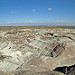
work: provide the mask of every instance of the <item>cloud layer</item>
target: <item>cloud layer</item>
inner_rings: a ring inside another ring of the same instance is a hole
[[[12,22],[0,23],[0,25],[6,25],[10,26],[21,25],[56,25],[54,26],[58,25],[60,26],[61,25],[66,25],[70,26],[74,25],[75,27],[75,21],[69,20],[58,20],[54,21],[30,21],[18,22]]]

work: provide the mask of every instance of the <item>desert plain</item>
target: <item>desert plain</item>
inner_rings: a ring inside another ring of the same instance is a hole
[[[0,29],[0,75],[75,75],[75,27],[73,26],[1,26]]]

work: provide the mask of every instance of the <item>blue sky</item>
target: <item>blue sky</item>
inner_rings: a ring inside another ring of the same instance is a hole
[[[0,25],[4,25],[8,24],[9,25],[14,25],[12,24],[16,25],[20,25],[24,24],[23,25],[28,23],[32,23],[32,24],[34,23],[37,24],[35,23],[39,24],[37,23],[46,24],[50,23],[53,24],[51,23],[57,24],[55,23],[62,24],[73,24],[74,26],[75,22],[75,0],[0,0]]]

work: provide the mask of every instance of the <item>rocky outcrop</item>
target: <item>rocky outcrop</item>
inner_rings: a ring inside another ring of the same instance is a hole
[[[65,48],[61,45],[62,46],[56,45],[58,46],[55,46],[53,50],[56,54],[54,54],[53,58],[51,54],[50,58],[49,56],[43,56],[35,58],[32,59],[29,63],[32,65],[42,66],[43,67],[51,69],[49,68],[53,69],[52,70],[57,67],[70,66],[75,64],[75,49],[74,51],[75,47],[72,46],[68,44],[68,45],[65,46]],[[54,50],[55,48],[55,52]],[[52,52],[51,53],[52,55]],[[59,55],[56,55],[57,54]],[[44,65],[45,65],[45,66],[44,67]]]
[[[71,65],[73,66],[68,66],[58,67],[55,69],[54,70],[54,71],[58,71],[63,73],[67,75],[75,75],[75,65]]]
[[[50,54],[51,57],[56,57],[60,55],[65,49],[65,45],[63,44],[58,44],[58,45],[54,47],[54,48]]]

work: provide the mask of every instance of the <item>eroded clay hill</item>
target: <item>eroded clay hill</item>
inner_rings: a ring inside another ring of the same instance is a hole
[[[0,75],[75,75],[75,31],[74,27],[44,27],[40,26],[38,27],[0,27]]]

